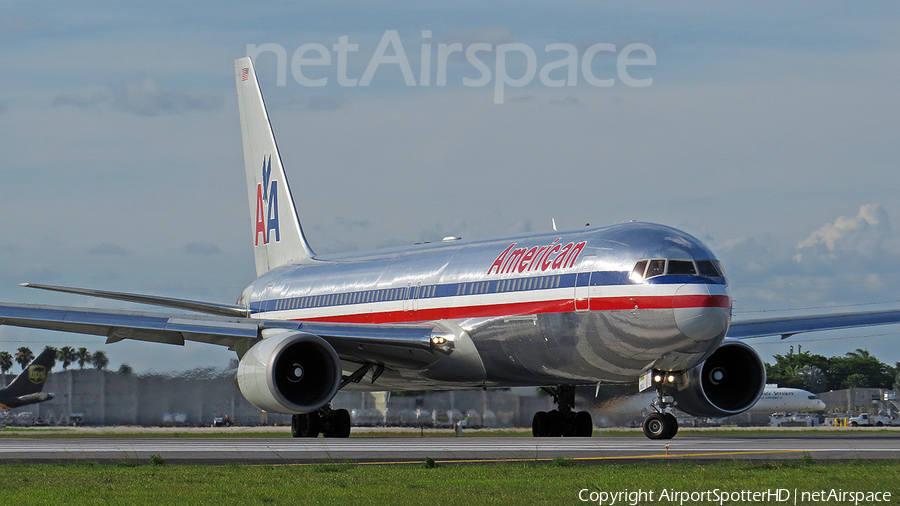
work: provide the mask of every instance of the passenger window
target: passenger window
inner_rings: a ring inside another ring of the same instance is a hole
[[[722,275],[717,271],[714,263],[710,260],[700,260],[696,262],[700,275],[704,276],[713,277],[718,277]]]
[[[646,260],[640,260],[635,266],[632,272],[629,277],[634,282],[638,283],[642,282],[644,278],[644,274],[648,261]]]
[[[669,260],[667,270],[667,274],[672,275],[696,275],[696,271],[693,262],[689,260]]]
[[[652,277],[664,274],[665,270],[665,259],[656,259],[654,260],[650,260],[648,266],[646,273],[645,278],[648,279]]]

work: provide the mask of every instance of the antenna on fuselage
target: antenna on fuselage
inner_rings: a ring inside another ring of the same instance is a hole
[[[558,231],[557,228],[556,221],[555,223],[555,218],[551,218],[552,223],[552,227],[554,231]]]

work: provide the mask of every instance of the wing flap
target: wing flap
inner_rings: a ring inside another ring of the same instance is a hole
[[[733,338],[742,339],[781,335],[783,339],[799,333],[815,331],[831,330],[900,323],[900,310],[881,310],[862,312],[799,316],[792,316],[735,321],[731,323],[727,336]]]

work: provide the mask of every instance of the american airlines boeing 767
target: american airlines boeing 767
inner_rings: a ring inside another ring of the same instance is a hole
[[[732,322],[727,279],[722,265],[708,248],[691,235],[663,225],[634,223],[468,241],[449,238],[442,242],[345,255],[317,256],[303,234],[251,59],[235,60],[235,68],[256,269],[258,276],[232,305],[96,290],[27,284],[32,287],[188,310],[177,314],[17,304],[0,305],[0,324],[100,335],[112,343],[126,339],[182,344],[187,340],[227,346],[239,356],[238,386],[248,401],[268,412],[292,414],[292,434],[297,437],[348,437],[351,417],[345,409],[331,409],[330,401],[341,388],[374,391],[425,389],[463,389],[521,386],[544,387],[558,408],[533,415],[533,436],[591,436],[593,425],[590,413],[575,408],[575,386],[639,382],[641,390],[655,389],[657,396],[643,426],[648,438],[672,438],[678,430],[672,407],[697,416],[728,416],[748,410],[762,395],[766,382],[764,363],[744,338],[900,322],[900,310],[864,312]]]

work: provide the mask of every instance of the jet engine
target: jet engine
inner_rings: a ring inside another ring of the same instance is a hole
[[[267,337],[250,348],[241,359],[237,371],[238,386],[245,398],[255,406],[269,412],[291,414],[301,414],[313,412],[330,402],[340,387],[342,371],[337,353],[325,340],[315,335],[293,331],[268,331]]]
[[[727,339],[708,359],[686,372],[672,394],[678,409],[695,416],[720,417],[738,414],[752,407],[761,396],[765,388],[766,378],[765,366],[758,354],[749,346],[737,340]]]

